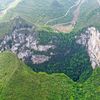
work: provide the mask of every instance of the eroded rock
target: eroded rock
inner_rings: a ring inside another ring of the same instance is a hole
[[[93,69],[95,69],[95,68],[100,66],[100,32],[94,27],[89,27],[85,33],[81,33],[81,35],[77,38],[76,42],[79,44],[80,44],[84,45],[87,49],[87,51],[89,55],[91,63]]]

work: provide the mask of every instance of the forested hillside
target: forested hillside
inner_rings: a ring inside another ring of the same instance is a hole
[[[75,37],[76,37],[78,33],[72,32],[67,34],[61,33],[58,34],[51,29],[47,27],[44,27],[40,29],[24,20],[20,17],[19,17],[12,20],[8,23],[2,23],[1,26],[1,31],[4,24],[8,32],[2,36],[1,40],[0,51],[10,50],[15,53],[16,53],[18,57],[22,59],[25,63],[29,65],[34,71],[39,72],[56,73],[63,73],[67,75],[75,81],[81,80],[80,79],[81,76],[84,72],[84,80],[86,80],[92,73],[92,69],[90,59],[88,55],[87,50],[85,47],[80,44],[77,43]],[[1,33],[2,35],[4,34],[2,33]],[[81,33],[80,31],[79,34]]]
[[[0,99],[3,100],[20,100],[18,99],[25,100],[29,99],[32,100],[67,100],[65,99],[70,100],[91,100],[92,97],[92,100],[99,100],[100,96],[100,85],[99,83],[100,77],[99,78],[100,70],[99,68],[95,69],[92,75],[85,83],[81,84],[73,82],[72,80],[65,75],[63,74],[53,74],[49,75],[45,73],[38,73],[34,72],[29,68],[22,62],[13,54],[9,52],[5,52],[1,54],[0,55],[0,64],[3,66],[0,66],[0,74]],[[14,67],[13,65],[14,63]]]

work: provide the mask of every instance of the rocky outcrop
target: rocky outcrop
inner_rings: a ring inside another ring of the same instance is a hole
[[[92,67],[94,70],[96,67],[100,67],[100,32],[94,27],[89,27],[86,31],[85,33],[80,33],[82,34],[78,37],[77,38],[76,42],[79,44],[80,44],[84,45],[87,49],[87,51],[89,55]]]
[[[32,59],[33,64],[39,64],[44,63],[44,62],[49,60],[50,58],[50,57],[43,55],[32,55],[31,61]]]
[[[12,27],[13,25],[12,31],[11,33],[4,36],[4,37],[0,39],[0,52],[2,52],[6,50],[9,50],[16,54],[18,57],[19,58],[23,60],[23,61],[27,61],[27,62],[29,61],[33,63],[34,64],[38,64],[43,63],[47,61],[51,58],[52,54],[51,53],[53,52],[49,52],[48,55],[44,55],[43,53],[45,53],[51,50],[55,49],[55,45],[52,43],[47,43],[46,45],[39,43],[39,39],[40,40],[38,36],[38,33],[34,30],[36,29],[35,25],[31,25],[27,24],[24,20],[19,17],[18,17],[14,19],[13,18]]]

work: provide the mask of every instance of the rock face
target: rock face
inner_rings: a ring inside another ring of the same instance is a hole
[[[18,56],[18,58],[22,59],[23,61],[27,61],[27,62],[29,61],[33,63],[34,64],[40,64],[45,62],[49,60],[51,57],[52,56],[51,53],[47,55],[42,54],[43,52],[46,53],[51,49],[51,50],[55,49],[55,45],[51,43],[44,45],[40,43],[39,44],[39,40],[38,33],[34,30],[36,29],[35,25],[32,25],[32,26],[25,23],[22,19],[18,18],[16,18],[16,21],[14,18],[13,24],[13,28],[11,33],[6,35],[2,38],[0,40],[0,52],[2,52],[6,50],[9,50],[14,53]],[[40,53],[35,53],[38,52]]]
[[[79,44],[80,44],[84,45],[87,49],[88,53],[90,57],[91,64],[93,69],[95,69],[95,68],[100,66],[100,32],[94,27],[89,27],[85,33],[80,33],[82,34],[78,37],[76,42]]]
[[[49,60],[50,58],[50,57],[43,55],[33,55],[31,59],[34,64],[39,64],[44,63],[44,62]]]

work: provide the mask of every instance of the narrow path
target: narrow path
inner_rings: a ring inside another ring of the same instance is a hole
[[[63,18],[67,16],[72,8],[76,7],[80,4],[81,0],[77,0],[79,1],[76,1],[74,5],[69,8],[66,12],[64,16],[63,14],[63,16],[52,19],[46,22],[45,25],[49,24],[49,23]]]
[[[66,23],[62,23],[54,25],[54,26],[61,25],[73,24],[74,25],[76,23],[80,13],[80,9],[81,5],[87,0],[81,0],[79,4],[73,14],[73,18],[72,21]]]
[[[73,13],[73,17],[72,21],[65,23],[55,24],[57,25],[52,26],[53,29],[59,32],[66,32],[64,33],[68,32],[72,31],[72,30],[77,22],[78,18],[80,14],[80,10],[81,6],[86,0],[81,0],[77,7]]]

